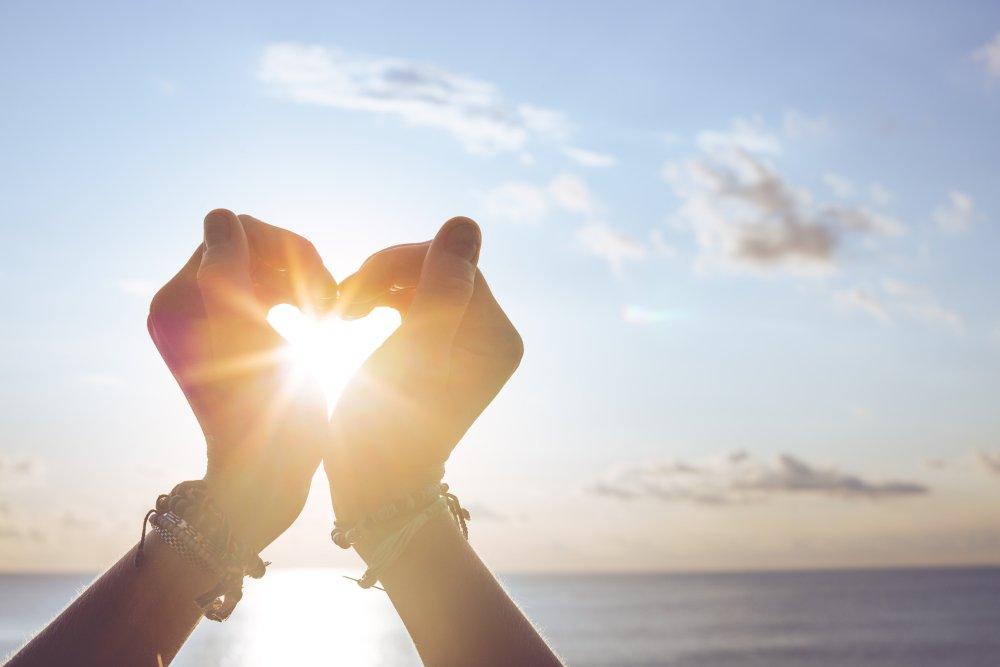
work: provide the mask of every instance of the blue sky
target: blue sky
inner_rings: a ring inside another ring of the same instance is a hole
[[[927,3],[632,3],[627,8],[585,3],[398,5],[127,3],[11,3],[0,8],[0,211],[4,232],[0,372],[0,568],[95,568],[127,547],[145,504],[178,479],[201,474],[197,427],[144,332],[148,298],[192,252],[204,212],[219,205],[252,214],[312,238],[338,279],[383,245],[427,238],[452,214],[473,214],[485,228],[482,267],[526,340],[525,364],[455,455],[448,477],[480,514],[475,537],[490,561],[503,568],[684,568],[1000,562],[1000,419],[994,401],[1000,390],[999,191],[1000,8],[986,3],[948,7]],[[330,516],[319,484],[302,521],[274,547],[276,563],[349,565],[323,540]],[[81,498],[98,516],[80,516]],[[595,524],[609,536],[594,546]]]

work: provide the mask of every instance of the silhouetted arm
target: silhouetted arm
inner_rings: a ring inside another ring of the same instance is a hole
[[[149,533],[146,540],[144,564],[137,569],[133,563],[135,548],[129,551],[8,662],[6,667],[103,666],[114,665],[157,666],[158,655],[164,666],[172,660],[201,618],[201,611],[193,600],[213,586],[212,576],[185,563],[153,533]]]
[[[562,664],[527,618],[510,598],[458,530],[449,515],[439,515],[416,534],[404,553],[382,576],[381,581],[408,631],[424,663],[428,665],[523,665],[542,666]]]

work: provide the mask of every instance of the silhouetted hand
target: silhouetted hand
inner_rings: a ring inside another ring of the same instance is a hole
[[[377,306],[392,306],[403,315],[402,325],[369,359],[342,394],[332,417],[333,438],[323,454],[338,520],[353,521],[391,500],[437,480],[435,468],[443,464],[466,431],[504,385],[519,364],[523,351],[521,338],[492,295],[477,265],[482,238],[478,226],[470,218],[449,219],[431,242],[391,247],[372,256],[342,284],[337,309],[346,317],[361,317]]]
[[[264,547],[287,528],[302,509],[328,427],[325,399],[319,387],[304,374],[296,372],[287,354],[285,341],[265,321],[270,306],[287,301],[308,311],[332,306],[337,286],[310,244],[298,236],[250,217],[219,209],[209,213],[204,220],[204,241],[181,271],[158,292],[151,304],[148,326],[153,341],[185,394],[205,434],[208,459],[206,477],[212,493],[229,518],[238,537],[256,551]]]

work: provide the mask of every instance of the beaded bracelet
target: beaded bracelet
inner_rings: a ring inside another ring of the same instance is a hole
[[[215,621],[227,619],[242,597],[242,587],[244,576],[259,578],[263,576],[269,563],[262,561],[259,556],[241,544],[232,534],[228,521],[212,500],[203,481],[198,480],[179,483],[170,493],[158,496],[155,508],[146,513],[143,523],[141,537],[134,561],[136,568],[143,564],[147,522],[166,544],[186,562],[207,571],[220,579],[215,586],[195,600],[205,617]]]

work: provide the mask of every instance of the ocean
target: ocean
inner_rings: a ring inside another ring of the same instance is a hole
[[[829,667],[838,666],[889,667],[1000,667],[1000,568],[707,574],[515,575],[501,577],[506,587],[569,665],[587,666]],[[173,664],[178,666],[369,665],[389,666],[418,664],[417,656],[383,592],[361,590],[334,570],[273,570],[262,580],[248,582],[246,596],[232,618],[222,625],[203,621]],[[77,575],[0,575],[0,655],[7,655],[65,605],[92,577]]]

